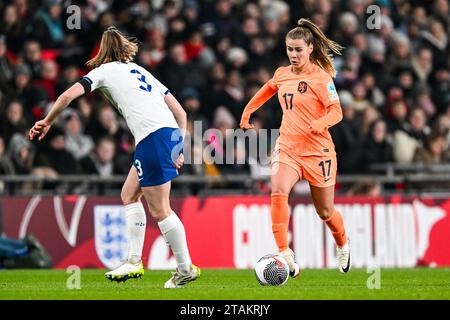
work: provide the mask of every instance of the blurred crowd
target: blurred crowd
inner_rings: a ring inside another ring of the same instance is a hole
[[[392,162],[407,164],[417,162],[439,164],[448,162],[450,137],[450,48],[449,44],[450,10],[449,0],[408,1],[398,0],[294,0],[290,1],[270,0],[143,0],[139,1],[115,0],[42,0],[0,0],[0,174],[31,174],[53,177],[63,174],[97,174],[103,177],[127,173],[131,165],[134,148],[133,138],[123,120],[107,99],[96,93],[86,95],[76,100],[65,110],[44,140],[40,142],[28,141],[26,133],[32,124],[43,117],[58,95],[89,71],[83,64],[96,54],[103,31],[111,25],[140,41],[140,49],[135,61],[150,71],[167,86],[187,111],[191,136],[189,152],[200,155],[204,161],[200,164],[186,164],[184,172],[205,175],[245,173],[257,176],[266,169],[266,165],[251,165],[237,161],[233,164],[216,164],[202,152],[207,144],[213,145],[214,153],[231,152],[235,160],[246,158],[245,143],[235,143],[232,150],[224,150],[230,145],[216,138],[221,133],[226,140],[238,125],[243,108],[258,89],[270,79],[278,66],[289,64],[284,43],[286,32],[296,26],[298,18],[305,17],[319,25],[326,35],[345,47],[342,56],[336,56],[334,60],[338,73],[335,80],[344,114],[344,120],[330,130],[336,146],[340,173],[369,173],[373,164]],[[258,130],[279,128],[282,113],[276,96],[253,115],[252,120]],[[77,22],[69,5],[80,7],[80,29],[69,29],[66,21]],[[371,5],[376,5],[380,15],[375,18],[365,10]],[[217,134],[204,134],[210,128],[217,128]],[[200,130],[194,130],[194,121],[201,124]]]

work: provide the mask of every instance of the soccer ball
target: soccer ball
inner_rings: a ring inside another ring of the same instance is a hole
[[[289,268],[287,263],[285,259],[277,255],[269,254],[260,258],[257,262],[255,266],[255,274],[258,281],[261,285],[268,286],[273,286],[284,285],[287,281],[289,277]]]

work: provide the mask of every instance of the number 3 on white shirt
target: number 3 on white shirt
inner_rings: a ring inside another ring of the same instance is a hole
[[[139,81],[144,83],[146,85],[140,85],[140,87],[139,88],[145,91],[150,92],[151,92],[152,88],[152,86],[146,82],[146,78],[144,74],[143,76],[137,69],[132,69],[130,72],[130,73],[135,74],[139,74],[140,76],[141,77],[137,78]]]

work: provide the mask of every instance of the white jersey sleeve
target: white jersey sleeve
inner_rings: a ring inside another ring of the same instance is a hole
[[[103,68],[101,66],[92,70],[82,78],[89,82],[91,88],[91,92],[100,87],[102,87],[106,76]]]

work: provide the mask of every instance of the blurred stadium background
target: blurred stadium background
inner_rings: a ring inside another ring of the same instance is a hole
[[[121,1],[113,0],[60,1],[0,0],[0,233],[4,252],[14,250],[19,256],[32,246],[42,245],[48,254],[40,253],[22,260],[4,256],[0,260],[3,267],[44,267],[65,268],[71,264],[86,268],[111,268],[118,265],[126,252],[125,221],[120,199],[120,188],[131,165],[134,148],[132,137],[124,122],[108,101],[98,94],[84,96],[72,103],[43,142],[29,142],[26,134],[31,125],[45,114],[57,96],[87,72],[84,63],[96,53],[102,32],[112,24],[142,42],[136,62],[147,68],[169,88],[187,111],[191,136],[190,155],[200,154],[201,163],[185,165],[181,176],[173,181],[172,205],[185,224],[193,262],[204,268],[250,268],[260,256],[275,250],[270,228],[270,183],[266,163],[250,164],[244,144],[236,143],[232,150],[223,150],[228,144],[212,145],[216,153],[232,152],[234,159],[246,159],[244,164],[210,163],[202,151],[213,142],[211,133],[237,128],[242,110],[250,98],[271,76],[278,66],[288,64],[284,46],[284,35],[302,17],[307,17],[320,26],[328,36],[345,47],[342,56],[334,57],[339,76],[335,79],[345,119],[330,130],[336,146],[339,167],[336,202],[344,217],[352,242],[353,267],[391,267],[450,266],[450,163],[450,61],[449,49],[450,6],[447,0],[404,1],[400,0],[305,0],[301,1],[179,0]],[[300,181],[289,198],[292,209],[290,240],[302,268],[334,268],[334,244],[330,235],[314,212],[307,184]],[[170,269],[176,266],[156,225],[149,223],[144,250],[145,265],[151,269]],[[258,130],[279,128],[281,110],[275,97],[257,112],[253,120]],[[66,23],[74,11],[66,11],[72,4],[81,9],[80,29],[69,29]],[[366,11],[371,4],[379,11],[379,27],[373,28],[366,23],[373,13]],[[194,130],[194,121],[201,121],[201,130]]]

